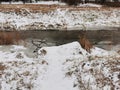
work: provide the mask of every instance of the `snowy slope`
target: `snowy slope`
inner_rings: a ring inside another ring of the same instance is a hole
[[[71,43],[66,44],[59,46],[45,47],[41,48],[38,52],[38,57],[31,58],[27,56],[28,55],[24,52],[28,49],[22,46],[11,46],[9,51],[8,49],[8,51],[1,49],[3,46],[0,47],[0,76],[0,89],[3,90],[16,90],[20,89],[25,90],[31,90],[29,89],[36,90],[86,90],[87,88],[90,90],[111,90],[112,87],[115,90],[119,90],[120,88],[119,82],[120,80],[120,75],[119,71],[120,65],[120,55],[116,52],[112,51],[108,51],[95,47],[91,50],[91,54],[86,52],[81,46],[78,42],[73,42]],[[20,54],[17,53],[22,53]]]

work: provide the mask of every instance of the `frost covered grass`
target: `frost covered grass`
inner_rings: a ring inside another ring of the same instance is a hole
[[[120,8],[108,8],[107,6],[107,9],[100,7],[94,7],[90,8],[84,7],[71,7],[63,6],[65,7],[60,7],[56,5],[50,6],[45,7],[45,5],[43,5],[40,7],[38,6],[40,5],[36,5],[36,8],[34,6],[32,11],[29,7],[29,5],[26,5],[26,8],[22,6],[17,6],[16,9],[11,9],[14,11],[10,11],[8,10],[0,12],[0,30],[14,30],[12,29],[21,30],[33,30],[38,29],[42,30],[47,29],[57,29],[67,30],[65,29],[69,30],[74,28],[75,29],[79,29],[90,30],[91,28],[94,29],[100,29],[103,27],[120,27]],[[38,9],[37,8],[40,8],[38,11]]]
[[[71,42],[73,43],[63,44],[65,45],[47,47],[43,47],[39,50],[37,54],[39,56],[35,57],[29,57],[28,52],[29,54],[31,53],[32,55],[32,51],[29,51],[29,48],[27,47],[15,45],[9,46],[1,46],[0,49],[0,89],[3,90],[16,90],[21,89],[28,90],[32,89],[33,90],[40,90],[38,89],[45,90],[87,90],[85,89],[92,90],[119,90],[120,88],[120,72],[119,74],[120,68],[120,54],[114,51],[108,51],[95,47],[91,48],[91,53],[89,53],[81,47],[81,45],[77,42]]]
[[[120,79],[119,75],[120,77],[119,69],[120,71],[119,65],[120,67],[120,56],[116,55],[113,55],[113,53],[110,54],[110,51],[109,53],[105,55],[106,56],[100,54],[100,57],[98,54],[91,56],[93,55],[88,56],[88,58],[87,58],[82,61],[81,60],[83,59],[69,59],[65,61],[66,65],[68,65],[67,72],[66,71],[66,76],[70,77],[75,76],[76,78],[76,82],[74,82],[74,87],[79,87],[80,90],[88,90],[86,89],[91,90],[119,90],[120,88],[119,81],[120,83]]]

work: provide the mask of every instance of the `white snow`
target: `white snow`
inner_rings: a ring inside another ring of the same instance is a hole
[[[13,2],[9,3],[9,1],[7,2],[1,2],[1,4],[22,4],[24,3],[20,1],[16,2]]]
[[[34,58],[31,58],[26,55],[25,50],[27,50],[26,47],[22,46],[18,46],[12,45],[14,46],[8,46],[9,48],[8,52],[3,49],[6,46],[1,46],[0,49],[0,65],[4,65],[6,66],[5,70],[1,71],[0,70],[1,75],[0,82],[0,89],[3,90],[19,90],[17,89],[27,90],[31,89],[34,90],[81,90],[78,88],[84,88],[82,87],[80,87],[81,83],[78,82],[78,80],[81,80],[80,78],[82,78],[82,84],[83,82],[85,88],[87,87],[92,88],[92,90],[100,89],[99,85],[97,85],[96,79],[102,77],[100,78],[104,78],[101,73],[106,77],[110,78],[109,75],[113,75],[113,79],[112,83],[115,85],[114,89],[117,90],[116,88],[120,88],[119,83],[118,85],[119,80],[116,76],[120,73],[118,71],[114,72],[111,74],[110,70],[112,70],[110,66],[109,65],[110,62],[117,62],[117,60],[114,60],[118,58],[118,64],[120,59],[120,55],[117,53],[112,51],[108,51],[95,47],[91,49],[91,53],[86,52],[81,46],[78,42],[74,42],[70,43],[58,46],[45,47],[41,48],[38,52],[38,57]],[[103,89],[104,90],[110,90],[111,86],[104,84],[106,85],[102,87]],[[92,74],[91,74],[89,70],[93,70],[92,69],[94,70]],[[43,50],[47,52],[43,54]],[[101,68],[102,64],[103,65],[105,66]],[[77,73],[76,69],[77,70],[79,71]],[[22,53],[18,55],[18,53]],[[98,72],[94,71],[97,70]],[[33,52],[28,52],[31,53]],[[118,66],[120,65],[115,65]]]
[[[39,1],[36,3],[35,2],[31,4],[37,4],[48,5],[54,5],[52,4],[59,5],[67,5],[65,3],[56,1]]]
[[[39,2],[34,2],[30,3],[26,2],[26,4],[36,4],[49,5],[54,5],[52,4],[61,5],[66,5],[66,4],[61,2],[55,1],[37,1]],[[17,2],[10,2],[12,3],[6,2],[1,2],[1,4],[23,4],[23,2],[19,1]]]
[[[41,89],[44,90],[78,90],[77,88],[73,88],[73,84],[75,80],[74,78],[66,78],[65,76],[65,72],[63,71],[63,67],[64,67],[66,66],[63,66],[63,62],[64,64],[65,60],[69,58],[69,59],[72,58],[77,58],[81,56],[78,55],[78,51],[80,51],[76,49],[81,49],[84,53],[85,51],[80,47],[79,43],[75,42],[65,45],[60,46],[43,48],[40,50],[39,50],[38,54],[40,54],[40,51],[43,49],[47,51],[47,53],[45,57],[43,58],[49,63],[49,67],[47,72],[46,73],[45,79],[43,79],[43,81],[41,83]],[[73,55],[74,54],[76,55]]]
[[[79,4],[80,7],[99,7],[99,8],[103,6],[101,5],[90,3],[86,3],[88,4]]]

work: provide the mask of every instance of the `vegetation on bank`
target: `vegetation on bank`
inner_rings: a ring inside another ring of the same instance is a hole
[[[100,4],[110,5],[111,6],[112,5],[117,6],[115,5],[120,6],[118,4],[120,1],[120,0],[0,0],[0,4],[2,2],[9,2],[11,4],[13,2],[19,2],[20,1],[24,3],[24,4],[27,3],[38,3],[40,1],[55,1],[67,3],[69,5],[77,5],[81,3],[83,4],[86,3],[92,3],[90,2]],[[113,5],[113,3],[114,3],[114,4]]]

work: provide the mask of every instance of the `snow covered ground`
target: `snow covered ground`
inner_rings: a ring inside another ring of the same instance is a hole
[[[0,46],[0,90],[88,90],[119,90],[120,88],[120,54],[119,49],[117,52],[113,51],[108,51],[95,47],[91,48],[91,53],[86,52],[81,46],[78,42],[71,42],[73,43],[63,44],[65,45],[47,47],[43,47],[38,51],[37,56],[33,57],[30,57],[29,54],[34,54],[30,48],[23,46],[16,45],[6,46]]]
[[[120,46],[117,46],[113,49],[116,51],[108,51],[94,46],[91,50],[91,53],[86,52],[77,41],[70,43],[58,46],[46,46],[39,49],[37,53],[33,53],[34,49],[33,46],[28,47],[27,45],[16,45],[0,46],[0,90],[120,90]],[[7,9],[0,12],[0,30],[22,30],[45,29],[66,29],[70,30],[72,28],[76,29],[77,28],[86,30],[92,27],[99,27],[97,28],[106,27],[120,27],[120,8],[111,8],[105,9],[98,5],[85,4],[87,5],[81,5],[77,7],[65,7],[67,6],[61,8],[59,5],[51,11],[43,12],[42,10],[34,12],[27,8],[20,8],[18,4],[16,11],[14,9],[10,9],[14,11],[7,11],[8,7]],[[49,4],[54,4],[50,2]],[[92,7],[90,9],[87,7]],[[44,4],[46,3],[42,3],[42,5]],[[48,6],[51,7],[53,6]]]
[[[45,7],[42,8],[43,10],[39,10],[39,12],[33,13],[34,12],[29,9],[21,7],[20,9],[19,4],[16,8],[16,11],[15,12],[11,11],[12,12],[5,10],[7,11],[1,11],[0,14],[0,29],[3,30],[15,30],[13,29],[20,30],[30,30],[41,29],[39,30],[46,29],[50,29],[71,30],[78,29],[78,30],[82,29],[87,30],[96,30],[105,28],[110,27],[109,29],[114,29],[111,27],[120,27],[120,8],[109,8],[105,9],[101,7],[103,6],[98,5],[88,4],[83,4],[85,5],[81,5],[81,7],[67,7],[69,8],[63,7],[58,6],[54,8],[57,8],[49,11],[50,10],[48,10],[44,12],[44,10]],[[19,11],[17,11],[18,8]]]

